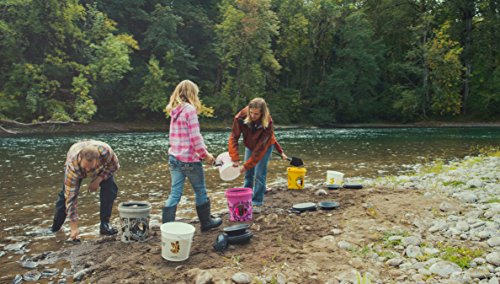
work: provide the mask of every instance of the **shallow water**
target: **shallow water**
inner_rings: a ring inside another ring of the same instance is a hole
[[[0,242],[27,239],[33,231],[50,226],[56,197],[61,188],[63,180],[63,166],[67,150],[75,142],[84,139],[95,139],[107,142],[117,152],[122,167],[116,178],[119,189],[118,199],[115,203],[113,217],[118,217],[117,206],[119,202],[134,200],[150,201],[153,206],[153,214],[159,216],[161,206],[168,196],[170,180],[167,164],[168,133],[124,133],[35,136],[0,138],[0,238]],[[500,147],[500,128],[371,128],[367,129],[300,129],[278,130],[276,136],[288,155],[303,159],[307,170],[306,183],[318,183],[324,180],[328,169],[344,172],[346,178],[361,177],[374,177],[411,171],[415,164],[437,159],[450,159],[459,158],[475,152],[480,147]],[[99,218],[98,207],[98,193],[86,193],[88,181],[84,180],[84,184],[79,197],[79,216],[82,235],[97,236]],[[207,186],[214,211],[226,209],[225,189],[243,185],[242,176],[231,182],[220,181],[217,169],[208,165],[206,169]],[[286,183],[288,163],[273,155],[269,168],[268,185]],[[228,131],[202,132],[210,151],[215,155],[227,150]],[[190,186],[186,183],[185,193],[178,211],[179,216],[194,217],[194,198]]]

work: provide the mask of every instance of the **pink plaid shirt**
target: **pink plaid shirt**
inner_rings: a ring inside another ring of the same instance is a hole
[[[188,103],[183,104],[178,106],[170,112],[171,118],[169,136],[170,147],[168,151],[168,155],[173,155],[176,159],[182,162],[199,162],[207,156],[208,152],[202,136],[200,132],[198,117],[195,107]]]

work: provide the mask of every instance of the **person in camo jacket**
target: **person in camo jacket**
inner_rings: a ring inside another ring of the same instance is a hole
[[[110,146],[104,142],[92,140],[78,142],[71,146],[67,154],[65,169],[64,183],[55,205],[55,212],[51,232],[58,232],[64,223],[67,216],[69,217],[71,231],[70,236],[70,240],[74,242],[79,242],[79,238],[77,206],[77,200],[82,180],[87,177],[91,177],[91,181],[88,187],[88,192],[95,192],[100,186],[100,234],[105,235],[116,235],[118,231],[109,224],[112,211],[113,203],[117,196],[118,188],[114,180],[113,174],[120,168],[119,160]]]

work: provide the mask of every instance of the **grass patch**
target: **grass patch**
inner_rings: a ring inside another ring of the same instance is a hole
[[[378,255],[381,257],[384,257],[388,259],[390,259],[394,258],[398,256],[399,255],[395,253],[390,251],[384,251],[386,250],[379,252],[378,251]]]
[[[391,240],[389,239],[393,236],[401,236],[402,238],[405,237],[409,236],[409,233],[405,231],[386,231],[388,232],[384,232],[382,239],[385,248],[391,248],[402,244],[402,239]]]
[[[421,168],[420,172],[424,174],[427,174],[432,173],[437,174],[443,172],[444,168],[444,161],[442,160],[438,160],[431,164],[429,164]]]
[[[473,259],[478,257],[484,254],[484,251],[480,249],[472,249],[460,247],[452,247],[438,242],[437,246],[441,251],[440,258],[444,260],[452,262],[456,264],[463,269],[470,267],[470,263]]]
[[[500,203],[500,198],[492,198],[494,199],[490,199],[485,202],[487,203]]]
[[[452,186],[456,187],[458,186],[465,185],[465,183],[461,181],[450,181],[446,182],[443,182],[443,185],[446,186]]]

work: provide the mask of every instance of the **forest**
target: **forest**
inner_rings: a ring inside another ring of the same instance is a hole
[[[264,97],[269,104],[273,118],[279,124],[308,124],[326,126],[342,123],[445,121],[498,121],[500,117],[500,1],[494,0],[190,0],[118,0],[96,1],[58,0],[0,0],[0,119],[31,123],[47,121],[74,121],[86,123],[95,120],[104,121],[165,120],[164,108],[175,85],[183,79],[189,79],[199,84],[203,110],[202,115],[218,120],[228,120],[253,97]]]

